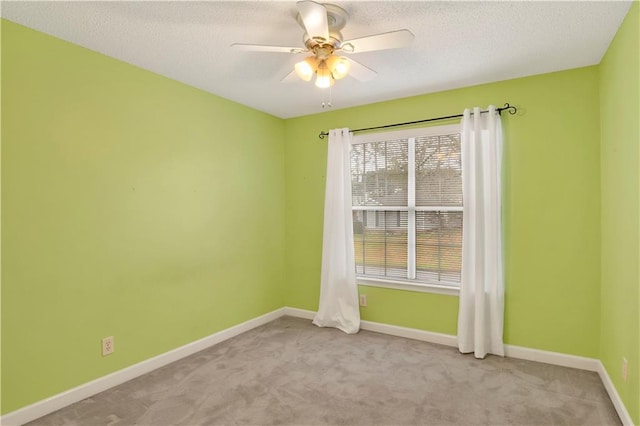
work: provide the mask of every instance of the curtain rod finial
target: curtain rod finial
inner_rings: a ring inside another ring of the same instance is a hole
[[[503,110],[507,110],[510,115],[514,115],[517,113],[517,109],[515,106],[511,106],[509,103],[505,103],[503,108],[500,109]]]
[[[325,139],[326,136],[328,136],[328,132],[320,132],[318,136],[321,139]]]

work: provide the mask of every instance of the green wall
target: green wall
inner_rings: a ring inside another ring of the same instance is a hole
[[[602,226],[601,325],[601,346],[600,357],[635,423],[640,424],[640,305],[640,275],[638,266],[640,257],[640,123],[640,68],[639,63],[640,41],[640,6],[635,2],[600,65],[601,121]],[[621,375],[623,357],[628,360],[628,381],[624,382]]]
[[[355,128],[457,113],[468,107],[509,102],[519,107],[518,116],[503,116],[506,137],[504,213],[506,260],[505,342],[510,344],[602,359],[635,422],[639,421],[640,394],[638,390],[640,281],[637,263],[640,259],[640,153],[638,149],[638,6],[636,2],[601,65],[448,91],[286,120],[281,120],[9,22],[2,20],[2,413],[6,413],[282,306],[316,310],[318,304],[326,153],[326,142],[317,138],[319,131],[339,127]],[[455,335],[458,297],[362,286],[370,305],[362,310],[363,319]],[[114,334],[116,353],[100,357],[100,338]],[[620,360],[624,355],[629,361],[629,382],[620,381]]]
[[[286,305],[305,309],[317,310],[319,287],[326,150],[326,142],[317,138],[319,131],[339,127],[357,128],[459,113],[466,107],[496,105],[508,102],[519,107],[517,116],[502,115],[506,137],[505,193],[506,295],[505,342],[510,344],[589,357],[599,356],[600,242],[598,84],[597,66],[408,98],[287,120],[286,124],[287,246],[286,270],[288,287]],[[363,319],[456,335],[457,297],[368,287],[359,290],[369,295],[369,306],[361,310]]]
[[[284,273],[284,123],[279,119],[4,20],[2,26],[2,409],[5,413],[281,307]],[[115,335],[115,354],[103,358],[100,353],[100,338]]]

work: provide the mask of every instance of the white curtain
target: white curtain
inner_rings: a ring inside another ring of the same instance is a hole
[[[465,353],[473,352],[476,358],[484,358],[487,353],[504,356],[503,333],[504,299],[503,266],[501,220],[501,189],[502,133],[500,116],[491,105],[486,113],[481,113],[480,108],[466,109],[463,113],[461,139],[464,212],[463,228],[462,269],[458,322],[458,344],[460,352]]]
[[[328,153],[325,198],[323,244],[320,298],[318,311],[312,323],[321,327],[334,327],[350,334],[358,333],[360,325],[360,318],[355,271],[351,199],[350,152],[352,135],[347,128],[330,130],[328,142]]]

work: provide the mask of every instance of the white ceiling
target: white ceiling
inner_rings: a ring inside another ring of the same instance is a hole
[[[331,91],[333,110],[380,101],[590,65],[599,63],[629,8],[631,1],[575,2],[544,2],[522,1],[482,2],[331,1],[349,12],[350,18],[342,32],[345,40],[398,29],[410,29],[416,37],[412,46],[402,49],[355,54],[351,57],[378,72],[374,81],[360,82],[350,77],[337,81]],[[302,47],[302,30],[295,20],[296,2],[246,1],[188,1],[154,2],[147,1],[65,2],[1,1],[2,17],[226,98],[282,118],[289,118],[323,111],[321,104],[330,92],[301,81],[284,83],[280,81],[304,55],[246,52],[230,49],[230,44],[238,42]]]

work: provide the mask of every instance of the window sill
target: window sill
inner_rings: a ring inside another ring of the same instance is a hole
[[[362,285],[366,286],[396,289],[410,291],[458,296],[459,294],[459,288],[455,287],[432,284],[422,284],[410,283],[402,281],[397,281],[391,280],[366,278],[362,277],[357,277],[356,280],[358,285]]]

